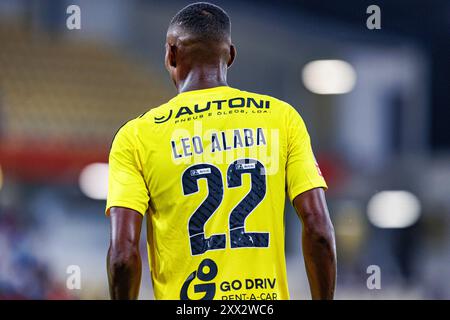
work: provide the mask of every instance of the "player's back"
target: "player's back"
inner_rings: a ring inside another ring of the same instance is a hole
[[[308,135],[302,119],[290,105],[277,99],[224,86],[181,93],[167,103],[126,124],[119,132],[113,144],[110,157],[111,172],[108,207],[121,206],[133,209],[143,214],[148,213],[148,246],[155,297],[159,299],[288,299],[288,292],[284,253],[284,208],[286,187],[291,198],[309,189],[326,185],[317,168],[312,154]],[[128,187],[117,187],[117,181]]]

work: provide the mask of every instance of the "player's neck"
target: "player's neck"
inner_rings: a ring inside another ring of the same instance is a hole
[[[178,93],[189,91],[205,89],[221,86],[228,86],[226,79],[226,68],[214,67],[199,67],[197,68],[193,68],[187,72],[186,76],[182,79],[177,82],[177,87]]]

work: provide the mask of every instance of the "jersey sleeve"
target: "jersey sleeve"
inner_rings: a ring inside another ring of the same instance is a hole
[[[287,137],[287,151],[286,174],[286,178],[287,192],[292,203],[296,196],[306,191],[320,187],[327,189],[327,185],[322,175],[313,153],[309,134],[303,120],[297,111],[293,107],[289,106],[289,110],[287,120],[287,126],[288,130]]]
[[[144,216],[148,208],[149,198],[149,194],[142,171],[142,167],[139,160],[138,151],[134,146],[135,139],[133,126],[129,123],[122,127],[119,131],[114,139],[109,156],[108,194],[107,199],[106,212],[107,216],[111,207],[122,207],[135,210]]]

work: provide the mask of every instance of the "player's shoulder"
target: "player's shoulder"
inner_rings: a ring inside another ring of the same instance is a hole
[[[119,128],[114,135],[113,142],[118,139],[126,139],[138,134],[143,128],[150,128],[149,124],[150,120],[152,123],[157,120],[160,114],[163,114],[165,109],[166,109],[167,103],[166,103],[156,107],[150,108],[149,110],[131,119],[124,122]]]
[[[149,122],[153,123],[154,122],[158,123],[159,121],[163,121],[165,117],[166,111],[171,112],[169,105],[169,101],[156,107],[152,107],[145,112],[138,116],[128,121],[123,125],[122,129],[125,130],[140,129],[138,128],[144,126],[148,127]]]
[[[154,124],[152,123],[157,123],[157,124],[166,122],[167,120],[171,118],[173,112],[170,106],[170,103],[173,99],[169,101],[156,107],[150,109],[135,119],[133,119],[133,123],[131,125],[138,127],[144,125],[148,127],[149,123]]]
[[[288,113],[296,110],[291,104],[283,100],[273,96],[266,94],[248,91],[242,90],[238,90],[248,97],[250,97],[256,100],[262,100],[269,101],[271,105],[272,105],[280,110]]]

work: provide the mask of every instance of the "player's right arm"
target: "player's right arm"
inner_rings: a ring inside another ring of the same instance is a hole
[[[303,226],[302,233],[302,242],[304,259],[311,292],[312,299],[333,299],[334,295],[336,274],[336,256],[334,230],[329,215],[324,192],[327,186],[314,157],[311,146],[310,138],[305,125],[299,114],[294,109],[290,108],[287,122],[288,132],[288,149],[286,169],[287,190]]]
[[[135,129],[132,122],[120,129],[115,138],[112,145],[109,158],[109,182],[106,214],[110,216],[111,230],[110,246],[107,257],[107,269],[111,299],[137,299],[141,278],[141,260],[139,248],[139,241],[143,217],[148,208],[149,196],[145,181],[143,177],[142,168],[138,151],[135,146],[136,140]]]

